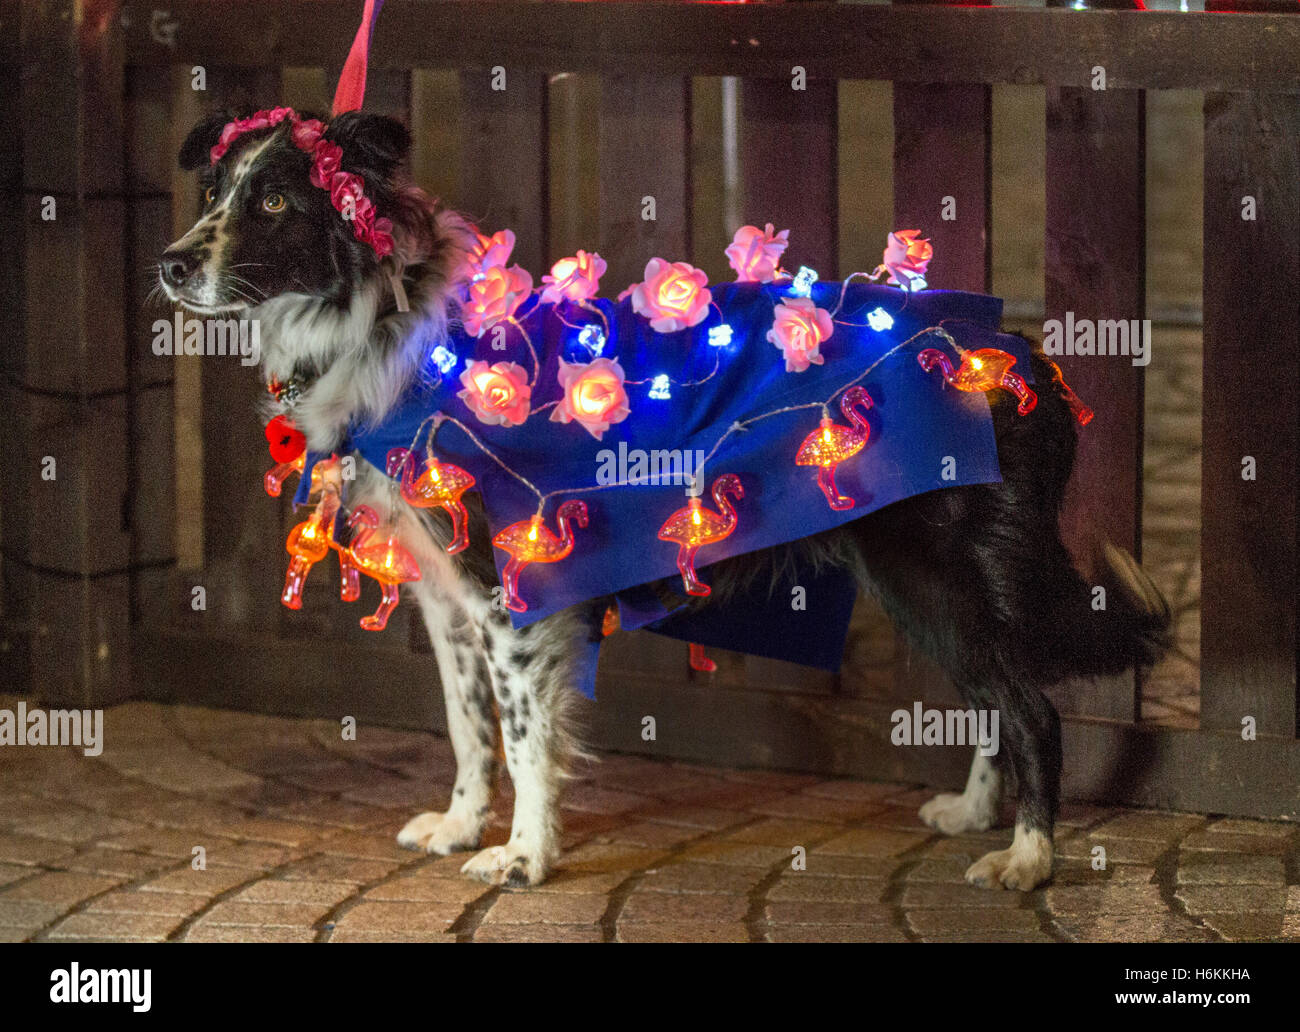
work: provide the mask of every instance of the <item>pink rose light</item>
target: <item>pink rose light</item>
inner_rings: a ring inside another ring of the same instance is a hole
[[[607,268],[607,263],[596,253],[579,250],[575,256],[561,259],[554,264],[549,274],[543,276],[543,283],[548,284],[541,296],[542,302],[556,304],[565,299],[578,303],[594,298],[598,292],[599,280]]]
[[[929,240],[920,239],[920,229],[890,232],[879,271],[889,271],[888,284],[913,289],[925,289],[925,275],[928,265],[933,257],[933,246]]]
[[[469,263],[474,274],[484,273],[493,268],[504,268],[509,260],[517,238],[512,230],[505,229],[489,237],[482,234],[476,234],[477,242],[469,257]]]
[[[529,415],[531,392],[525,370],[516,363],[498,363],[491,365],[484,361],[478,360],[471,363],[459,376],[464,389],[457,395],[482,423],[493,425],[517,426],[524,423]]]
[[[569,363],[560,358],[558,380],[564,392],[561,400],[552,413],[551,420],[564,423],[577,422],[595,438],[599,440],[612,424],[623,421],[631,412],[624,384],[624,371],[617,362],[606,358],[597,358],[589,363]]]
[[[766,338],[783,353],[787,372],[804,372],[813,364],[821,365],[825,362],[818,347],[833,334],[833,323],[829,312],[816,306],[810,298],[788,298],[776,306],[774,324]]]
[[[533,284],[531,274],[516,264],[508,269],[501,266],[494,266],[486,270],[481,277],[470,283],[468,299],[463,307],[463,321],[466,332],[479,338],[490,328],[499,322],[512,318],[519,307],[531,293]]]
[[[774,234],[774,226],[769,222],[762,231],[753,226],[745,226],[736,231],[732,244],[724,251],[731,266],[737,273],[737,282],[749,282],[768,283],[775,279],[781,257],[788,245],[789,229]]]
[[[676,332],[696,325],[705,319],[712,300],[711,292],[707,288],[707,274],[684,262],[671,263],[659,258],[652,258],[647,264],[643,282],[635,286],[632,295],[633,310],[648,318],[652,329],[661,333]]]

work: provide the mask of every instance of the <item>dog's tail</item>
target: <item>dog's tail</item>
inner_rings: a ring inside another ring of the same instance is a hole
[[[1128,552],[1106,541],[1098,556],[1096,584],[1084,586],[1086,590],[1082,600],[1087,610],[1077,614],[1059,657],[1064,667],[1063,673],[1086,677],[1115,675],[1132,668],[1152,666],[1171,645],[1171,613],[1168,603],[1151,579]]]

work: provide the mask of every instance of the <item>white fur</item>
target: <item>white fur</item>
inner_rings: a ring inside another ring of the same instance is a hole
[[[984,756],[977,748],[973,758],[966,786],[962,793],[941,793],[922,806],[919,812],[920,819],[929,826],[947,835],[986,831],[995,824],[1001,800],[1002,776],[992,758]]]

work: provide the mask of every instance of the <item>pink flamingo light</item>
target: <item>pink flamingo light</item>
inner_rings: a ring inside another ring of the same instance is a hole
[[[703,507],[699,497],[689,497],[687,506],[678,509],[664,522],[657,535],[660,540],[677,543],[679,547],[677,562],[687,593],[696,596],[708,596],[712,589],[698,579],[695,569],[695,560],[698,550],[705,545],[723,540],[733,532],[738,522],[738,515],[727,495],[743,499],[745,490],[736,474],[727,473],[720,476],[713,483],[711,493],[718,508],[717,512]]]
[[[410,552],[396,540],[395,534],[390,533],[385,541],[376,540],[374,533],[380,522],[373,509],[365,505],[357,507],[348,521],[349,527],[355,528],[360,525],[349,547],[353,563],[363,572],[380,583],[382,587],[381,603],[373,615],[361,618],[360,624],[365,630],[379,631],[384,629],[389,617],[399,601],[398,584],[421,580],[421,573],[417,562]]]
[[[505,528],[493,537],[493,545],[510,555],[502,574],[506,607],[516,612],[524,612],[529,607],[518,595],[518,578],[524,568],[532,562],[551,563],[564,560],[574,548],[573,523],[584,528],[588,525],[588,511],[585,502],[574,499],[562,503],[557,512],[557,522],[560,532],[559,538],[546,527],[540,511],[528,520],[519,521]]]
[[[387,472],[390,477],[400,476],[400,492],[403,499],[412,506],[423,508],[441,506],[452,520],[453,538],[444,550],[449,554],[457,554],[469,545],[467,511],[460,497],[477,483],[472,475],[457,465],[440,462],[430,451],[425,472],[416,479],[414,472],[417,463],[413,452],[404,448],[394,448],[387,454]]]
[[[853,498],[840,494],[834,480],[836,466],[861,451],[869,438],[870,428],[864,413],[874,405],[866,389],[856,386],[846,390],[840,401],[841,411],[850,422],[851,426],[836,423],[828,416],[823,416],[818,429],[809,434],[800,445],[795,461],[797,465],[819,467],[817,481],[830,507],[835,510],[848,510],[856,504]]]

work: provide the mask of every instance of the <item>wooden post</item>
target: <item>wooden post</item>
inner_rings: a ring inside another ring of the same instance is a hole
[[[126,473],[128,386],[123,314],[124,218],[122,131],[123,48],[117,3],[102,3],[92,10],[67,1],[21,7],[22,202],[26,231],[22,238],[25,303],[21,351],[8,362],[10,410],[4,450],[14,491],[6,493],[4,526],[7,580],[27,642],[27,680],[44,700],[99,706],[121,699],[130,691],[128,607],[130,544]]]
[[[1279,94],[1211,93],[1205,96],[1204,240],[1204,331],[1202,440],[1201,727],[1241,731],[1243,718],[1253,717],[1259,734],[1294,738],[1297,732],[1296,663],[1298,409],[1300,405],[1300,319],[1295,290],[1300,278],[1300,97]]]
[[[1139,90],[1113,88],[1099,79],[1097,88],[1047,88],[1045,296],[1046,318],[1063,321],[1069,311],[1076,320],[1142,320],[1145,316],[1145,94]],[[1075,470],[1068,492],[1061,532],[1078,559],[1087,559],[1097,533],[1139,557],[1142,484],[1143,374],[1130,357],[1090,355],[1058,358],[1068,383],[1097,412],[1094,420],[1080,431]],[[1066,711],[1126,721],[1135,719],[1140,708],[1136,678],[1130,674],[1078,686],[1065,701]]]

